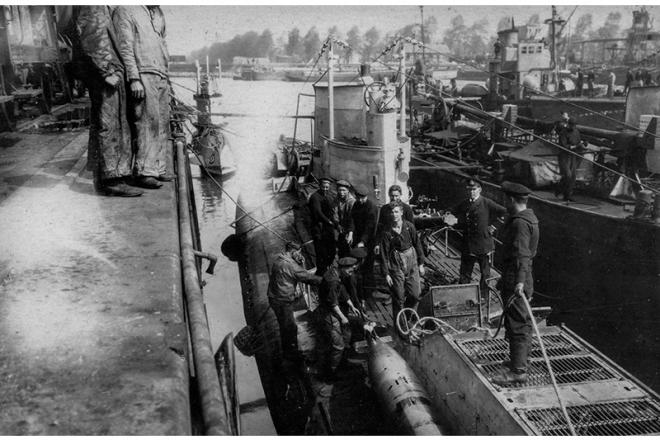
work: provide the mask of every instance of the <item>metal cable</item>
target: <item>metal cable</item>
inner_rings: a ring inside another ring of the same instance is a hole
[[[554,373],[549,359],[546,350],[533,314],[531,306],[524,292],[518,294],[522,299],[529,314],[532,325],[538,339],[542,354],[547,366],[549,375],[559,403],[560,407],[568,426],[570,432],[572,436],[577,436],[576,432],[561,396],[560,396],[558,387]]]
[[[276,231],[270,228],[260,221],[253,216],[234,199],[223,187],[214,177],[209,174],[208,176],[211,180],[229,199],[231,201],[248,217],[256,223],[265,229],[284,242],[291,241],[284,237]],[[200,157],[192,148],[188,147],[188,150],[192,152],[200,163],[204,163],[203,162]]]

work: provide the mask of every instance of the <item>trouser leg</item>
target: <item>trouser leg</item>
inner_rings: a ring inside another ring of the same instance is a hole
[[[462,284],[470,283],[471,281],[474,264],[476,260],[475,256],[470,254],[464,251],[461,256],[461,261],[459,274],[459,283]]]
[[[329,343],[327,365],[330,372],[334,373],[337,369],[341,361],[345,347],[345,342],[344,333],[339,319],[329,312],[326,312],[323,323],[324,323],[324,329]]]
[[[280,331],[280,336],[283,358],[293,362],[298,362],[300,359],[300,354],[298,350],[297,337],[297,327],[294,316],[292,304],[284,304],[271,302],[271,307],[272,307],[277,319]]]
[[[390,286],[390,290],[392,298],[392,304],[393,322],[396,323],[397,316],[400,311],[404,307],[405,297],[405,287],[404,289],[405,276],[403,272],[399,267],[390,271],[390,276],[392,279],[392,286]]]
[[[505,330],[505,336],[509,343],[511,367],[512,371],[522,372],[526,371],[531,343],[532,323],[523,299],[514,293],[515,279],[515,274],[503,274],[504,279],[503,300],[508,307],[505,310],[504,324]],[[527,294],[528,298],[532,295]]]
[[[132,156],[130,138],[130,129],[128,123],[126,111],[126,94],[124,82],[120,81],[114,89],[99,79],[90,79],[88,86],[92,103],[91,109],[90,132],[88,147],[88,169],[94,170],[100,181],[115,178],[129,176],[131,172],[131,164]]]
[[[158,75],[142,74],[141,78],[145,91],[144,99],[132,102],[134,122],[136,156],[135,165],[135,175],[156,177],[166,173],[168,148],[169,144],[169,101],[167,80]]]
[[[568,173],[569,177],[567,181],[567,192],[570,197],[573,192],[577,176],[577,169],[581,161],[581,157],[575,155],[571,155],[568,160]]]
[[[482,254],[476,257],[480,268],[480,293],[481,297],[487,297],[488,291],[488,286],[487,281],[490,276],[490,260],[488,254]]]
[[[561,176],[561,179],[559,183],[559,186],[564,197],[569,197],[568,188],[568,181],[570,177],[569,154],[571,153],[561,152],[558,155],[558,164]]]

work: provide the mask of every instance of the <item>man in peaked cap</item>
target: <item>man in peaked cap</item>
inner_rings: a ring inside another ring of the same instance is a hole
[[[501,374],[494,377],[493,382],[502,386],[508,386],[518,383],[523,383],[527,381],[527,365],[529,352],[531,345],[532,319],[527,310],[523,296],[531,300],[533,292],[533,285],[532,262],[537,252],[539,236],[539,229],[538,220],[532,210],[527,208],[528,197],[531,192],[528,188],[520,184],[509,182],[502,182],[502,189],[506,195],[506,203],[509,214],[503,228],[501,293],[504,304],[504,323],[506,332],[505,336],[509,342],[510,358],[507,370]]]
[[[345,281],[349,279],[354,272],[357,261],[354,257],[343,257],[338,260],[337,264],[329,267],[323,276],[319,291],[319,308],[323,331],[329,344],[328,351],[328,358],[326,363],[328,379],[333,379],[336,371],[341,362],[344,350],[350,341],[350,329],[347,315],[349,310],[356,315],[360,313],[353,304],[345,287]]]
[[[333,208],[333,221],[338,232],[337,237],[337,246],[339,259],[349,255],[350,248],[353,242],[353,233],[354,227],[351,212],[356,199],[350,193],[351,184],[345,180],[339,180],[336,182],[337,188],[337,196]]]
[[[316,274],[322,276],[335,259],[336,250],[335,247],[335,224],[333,220],[333,213],[334,199],[330,193],[331,179],[323,177],[319,181],[319,190],[312,194],[309,199],[308,204],[310,212],[312,226],[311,231],[315,249],[315,255],[317,270]]]
[[[478,262],[480,270],[480,291],[482,296],[487,296],[487,280],[490,275],[490,254],[494,249],[492,234],[495,229],[492,225],[496,219],[505,217],[506,208],[481,195],[482,188],[480,182],[474,179],[468,179],[466,183],[467,198],[451,211],[455,211],[458,227],[462,232],[461,261],[459,284],[471,283],[474,264]]]

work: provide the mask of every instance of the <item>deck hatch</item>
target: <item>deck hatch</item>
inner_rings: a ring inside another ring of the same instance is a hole
[[[551,334],[542,336],[550,362],[558,384],[569,384],[621,379],[620,375],[614,370],[608,367],[589,352],[563,334]],[[488,379],[504,370],[503,363],[509,356],[508,342],[504,339],[493,339],[489,340],[475,340],[457,341],[464,351]],[[511,385],[515,388],[524,388],[551,385],[551,380],[537,340],[533,340],[528,372],[529,376],[528,381],[523,385]]]
[[[619,435],[647,435],[660,433],[660,409],[657,403],[648,398],[583,405],[568,406],[567,410],[577,434],[581,436],[604,435],[612,436]],[[529,409],[516,409],[517,413],[523,418],[541,435],[553,436],[570,435],[568,427],[559,407],[551,408]]]

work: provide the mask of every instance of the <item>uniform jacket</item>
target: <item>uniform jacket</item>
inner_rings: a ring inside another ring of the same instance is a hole
[[[418,236],[414,224],[403,219],[401,234],[397,234],[391,227],[381,232],[379,241],[382,259],[381,258],[382,265],[381,266],[383,275],[389,274],[391,270],[399,267],[399,261],[396,251],[405,251],[410,246],[414,247],[417,257],[417,261],[419,265],[423,264],[425,260],[424,253],[421,245],[421,241]]]
[[[294,260],[287,252],[278,255],[275,260],[271,269],[268,288],[268,295],[269,299],[284,303],[292,303],[295,299],[295,289],[297,282],[303,282],[313,284],[317,284],[321,281],[321,277],[311,274]]]
[[[352,209],[351,215],[354,227],[354,242],[357,243],[362,242],[366,245],[369,245],[372,241],[374,237],[378,212],[377,208],[373,201],[367,199],[365,203],[355,202]]]
[[[341,279],[338,267],[334,265],[328,268],[324,274],[319,289],[319,296],[320,306],[327,312],[331,312],[334,306],[338,306],[342,307],[346,306],[350,298],[344,284]]]
[[[128,80],[140,80],[140,74],[156,74],[167,78],[169,54],[165,42],[165,23],[161,9],[156,7],[150,11],[146,6],[132,6],[124,5],[117,7],[113,14],[113,18],[119,39],[119,51],[126,68],[126,75]]]
[[[581,138],[580,133],[578,129],[574,127],[573,129],[566,127],[565,129],[559,132],[559,144],[564,147],[573,147],[577,145],[581,142]]]
[[[97,75],[104,78],[118,72],[123,77],[124,66],[118,52],[117,38],[114,31],[110,7],[103,5],[93,5],[89,6],[73,6],[72,25],[67,33],[71,38],[74,70],[79,79],[84,79],[91,75]]]
[[[456,209],[459,229],[463,232],[462,252],[474,255],[481,255],[489,253],[494,249],[493,240],[489,227],[497,217],[503,217],[506,213],[506,209],[502,206],[482,196],[480,196],[474,203],[468,199],[464,200]]]
[[[341,233],[347,233],[354,230],[354,226],[352,217],[351,212],[355,202],[355,198],[349,194],[346,200],[343,201],[338,198],[335,199],[333,210],[333,219],[335,223],[339,225]]]
[[[524,283],[525,287],[525,291],[529,294],[533,293],[532,261],[537,252],[539,236],[539,227],[538,220],[531,209],[526,209],[518,213],[508,217],[503,228],[503,239],[502,254],[505,288],[512,288],[511,284]]]
[[[312,221],[312,234],[318,234],[325,228],[330,228],[334,226],[333,219],[333,210],[334,200],[328,191],[327,195],[323,195],[318,191],[311,195],[308,202]]]

